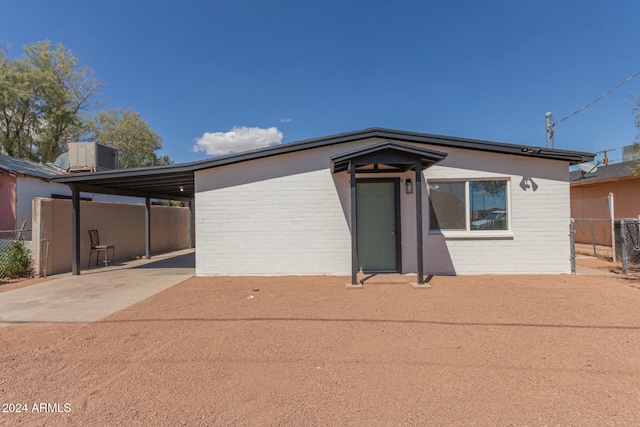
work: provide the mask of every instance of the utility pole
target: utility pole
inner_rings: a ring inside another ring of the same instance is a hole
[[[554,148],[554,126],[556,123],[553,117],[551,112],[547,112],[545,115],[546,127],[545,126],[546,132],[547,148]]]
[[[616,151],[616,149],[603,149],[605,150],[597,151],[596,154],[603,154],[603,162],[606,166],[607,165],[609,164],[609,160],[607,156],[608,151],[609,152]]]

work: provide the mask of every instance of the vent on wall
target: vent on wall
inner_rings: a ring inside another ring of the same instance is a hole
[[[93,142],[75,142],[69,144],[69,155],[68,159],[70,172],[79,172],[105,170],[118,169],[118,150]]]

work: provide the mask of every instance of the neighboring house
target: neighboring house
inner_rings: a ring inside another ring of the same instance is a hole
[[[613,164],[598,166],[595,172],[585,173],[579,170],[571,172],[570,176],[571,182],[571,201],[606,197],[612,192],[614,201],[614,214],[616,218],[625,218],[638,217],[640,213],[640,176],[633,175],[633,170],[640,165],[640,160],[635,160]]]
[[[18,230],[26,219],[25,229],[32,229],[32,202],[35,197],[48,198],[63,198],[72,196],[68,185],[51,182],[52,178],[67,175],[68,173],[52,165],[40,163],[24,159],[4,155],[0,155],[0,230]],[[83,199],[98,201],[128,203],[140,203],[139,199],[128,197],[86,193],[82,193]]]
[[[554,273],[570,273],[570,221],[569,166],[593,160],[594,154],[377,128],[362,130],[285,144],[184,164],[125,171],[112,171],[63,177],[54,180],[85,188],[153,197],[152,193],[195,198],[196,275],[350,275],[355,285],[357,271],[419,273],[418,284],[426,275]],[[74,252],[74,274],[79,274],[79,252]]]

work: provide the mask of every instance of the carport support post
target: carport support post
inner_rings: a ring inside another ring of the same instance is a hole
[[[145,251],[146,259],[150,259],[151,251],[151,246],[150,242],[151,234],[151,211],[150,198],[146,196],[145,201]]]
[[[424,285],[423,252],[423,229],[422,206],[422,169],[420,161],[416,161],[415,170],[416,216],[417,251],[417,271],[418,279],[417,281],[418,285]]]
[[[70,185],[72,194],[72,266],[72,275],[80,275],[80,190],[74,185]]]
[[[355,164],[351,161],[349,166],[350,176],[351,207],[351,232],[352,254],[352,285],[357,285],[358,261],[357,232],[357,200],[356,187]]]
[[[189,248],[194,248],[195,246],[195,208],[194,210],[195,199],[190,197],[189,204]]]

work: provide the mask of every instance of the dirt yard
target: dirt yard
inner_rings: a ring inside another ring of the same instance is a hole
[[[630,277],[566,276],[504,276],[434,277],[431,290],[417,290],[405,285],[369,285],[362,289],[345,289],[346,278],[327,277],[245,278],[193,278],[94,324],[31,324],[0,328],[0,367],[1,425],[266,426],[399,426],[623,426],[640,425],[640,282]]]

